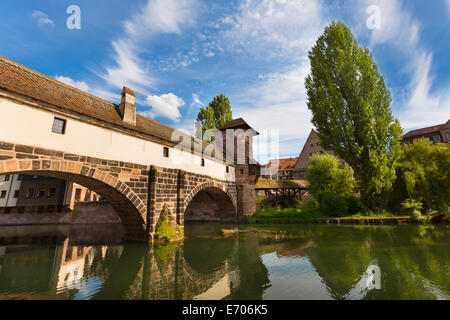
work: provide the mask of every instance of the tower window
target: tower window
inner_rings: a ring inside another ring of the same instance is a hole
[[[65,134],[66,124],[66,120],[58,118],[55,117],[54,120],[52,130],[52,132],[60,134]]]
[[[164,147],[163,150],[163,157],[168,158],[169,158],[169,149],[168,147]]]
[[[6,193],[8,192],[5,191],[1,191],[0,198],[3,199],[6,197]]]
[[[201,166],[204,167],[205,165],[205,161],[203,157],[201,160]]]
[[[229,173],[229,166],[226,166],[226,173]]]

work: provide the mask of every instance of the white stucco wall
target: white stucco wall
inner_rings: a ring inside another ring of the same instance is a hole
[[[164,158],[162,145],[142,139],[92,125],[30,106],[9,100],[0,98],[0,110],[2,117],[2,124],[0,128],[0,140],[13,143],[33,146],[110,160],[116,160],[147,165],[154,165],[162,167],[180,169],[194,173],[207,175],[221,180],[234,181],[234,167],[229,166],[229,173],[226,173],[226,165],[205,158],[205,166],[201,167],[201,157],[173,148],[169,148],[170,158]],[[65,134],[52,133],[52,127],[55,116],[68,120],[67,121]]]
[[[0,200],[0,207],[15,207],[17,203],[17,198],[13,198],[16,190],[20,190],[20,186],[21,182],[19,179],[19,175],[10,175],[9,177],[9,181],[5,181],[6,175],[0,175],[0,194],[2,191],[6,191],[6,197],[2,199],[1,197]]]

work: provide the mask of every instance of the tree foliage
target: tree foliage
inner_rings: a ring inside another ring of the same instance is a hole
[[[367,203],[372,204],[377,195],[391,187],[395,177],[395,169],[400,153],[400,142],[402,131],[399,121],[393,118],[390,107],[391,100],[390,93],[368,49],[359,47],[349,28],[340,23],[333,22],[319,38],[309,54],[311,66],[311,73],[306,79],[305,83],[308,99],[308,107],[312,112],[313,116],[312,121],[318,132],[322,147],[334,151],[336,155],[345,160],[353,169],[363,196]]]
[[[197,117],[196,132],[195,134],[197,138],[207,141],[211,141],[211,136],[205,135],[205,131],[221,127],[232,120],[232,115],[231,106],[228,98],[225,95],[221,94],[214,97],[207,107],[202,107],[199,112]]]
[[[308,182],[308,190],[313,197],[317,197],[320,193],[326,191],[340,197],[346,197],[352,195],[354,187],[354,182],[352,169],[346,164],[340,165],[339,161],[335,156],[328,154],[321,155],[315,154],[311,156],[308,164],[306,174]]]
[[[450,182],[449,178],[450,168],[450,144],[446,143],[434,143],[430,142],[425,139],[415,139],[412,144],[403,146],[398,168],[397,169],[397,179],[394,185],[392,199],[393,207],[406,200],[411,199],[422,203],[424,212],[431,210],[436,210],[440,212],[447,212],[450,201]]]

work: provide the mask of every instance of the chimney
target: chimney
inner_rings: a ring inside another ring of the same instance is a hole
[[[132,125],[136,125],[136,108],[134,104],[135,102],[135,93],[130,89],[124,86],[121,94],[122,98],[121,99],[121,103],[119,107],[120,114],[124,122]]]

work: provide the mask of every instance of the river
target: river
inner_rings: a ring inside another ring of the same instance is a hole
[[[449,225],[431,226],[416,225],[384,226],[286,225],[241,226],[240,234],[223,235],[220,230],[234,227],[220,224],[190,224],[185,226],[186,239],[181,243],[153,247],[145,244],[122,242],[122,225],[46,226],[34,226],[0,227],[0,299],[257,299],[450,299],[450,229]]]

